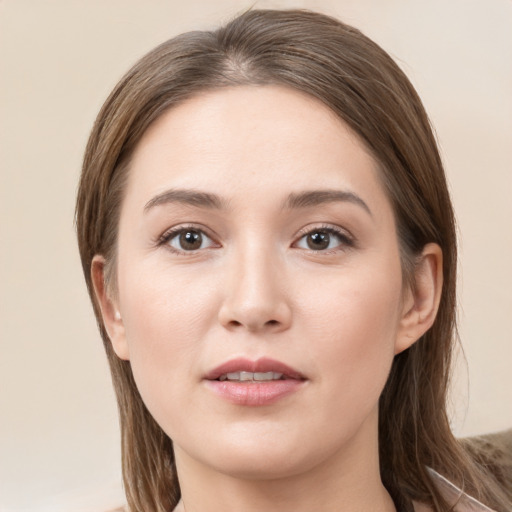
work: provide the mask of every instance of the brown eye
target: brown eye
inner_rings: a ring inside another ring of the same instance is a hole
[[[187,250],[196,250],[200,248],[202,244],[202,236],[200,232],[194,231],[184,231],[179,236],[179,242],[182,249]]]
[[[351,247],[353,246],[353,240],[347,235],[345,233],[334,228],[323,228],[313,229],[302,236],[294,245],[296,247],[313,251],[320,251],[341,249]]]
[[[201,230],[189,228],[184,229],[180,229],[169,234],[166,238],[166,242],[170,247],[176,251],[181,252],[194,251],[210,247],[214,245],[214,242],[206,235]]]
[[[331,237],[329,233],[319,231],[311,233],[306,236],[306,242],[309,249],[314,250],[321,250],[325,249],[329,247]]]

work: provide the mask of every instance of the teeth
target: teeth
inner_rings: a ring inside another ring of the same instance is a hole
[[[234,372],[225,374],[220,376],[219,379],[221,381],[229,380],[230,381],[263,381],[280,380],[283,375],[282,373],[272,372],[252,372],[243,371],[239,372]]]
[[[264,372],[266,373],[261,372],[257,372],[252,375],[254,375],[253,380],[260,381],[273,380],[277,380],[281,379],[282,375],[281,373],[269,372]]]

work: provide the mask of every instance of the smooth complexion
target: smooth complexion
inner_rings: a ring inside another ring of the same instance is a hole
[[[130,360],[139,391],[151,414],[173,440],[183,500],[177,509],[189,512],[240,511],[391,511],[395,508],[379,477],[377,435],[378,404],[394,355],[408,348],[431,326],[437,309],[441,287],[441,250],[434,244],[427,245],[418,260],[414,293],[403,286],[399,247],[393,210],[381,183],[377,163],[349,128],[317,100],[281,86],[244,86],[202,93],[167,112],[147,130],[134,153],[120,219],[117,264],[117,290],[105,290],[102,255],[94,258],[93,277],[108,332],[118,357]],[[295,372],[285,394],[275,392],[281,381],[263,383],[214,381],[226,363],[231,371],[273,372],[277,360]]]

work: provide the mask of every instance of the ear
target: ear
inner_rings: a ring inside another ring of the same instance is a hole
[[[114,351],[118,357],[124,360],[129,360],[129,353],[125,333],[124,325],[117,302],[114,300],[105,283],[105,266],[106,262],[104,257],[100,255],[95,255],[92,261],[91,270],[91,276],[97,301],[100,307],[103,323],[113,347]]]
[[[424,248],[416,262],[412,287],[405,291],[398,335],[395,346],[395,354],[402,352],[414,344],[433,324],[438,311],[443,283],[443,257],[441,247],[434,243],[428,243]]]

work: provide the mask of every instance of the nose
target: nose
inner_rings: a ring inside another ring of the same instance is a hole
[[[229,330],[239,330],[244,329],[250,332],[256,332],[275,333],[283,331],[290,327],[292,316],[291,304],[287,295],[285,273],[271,253],[257,250],[255,251],[246,251],[243,255],[235,256],[230,265],[223,295],[223,301],[219,311],[219,323]]]

